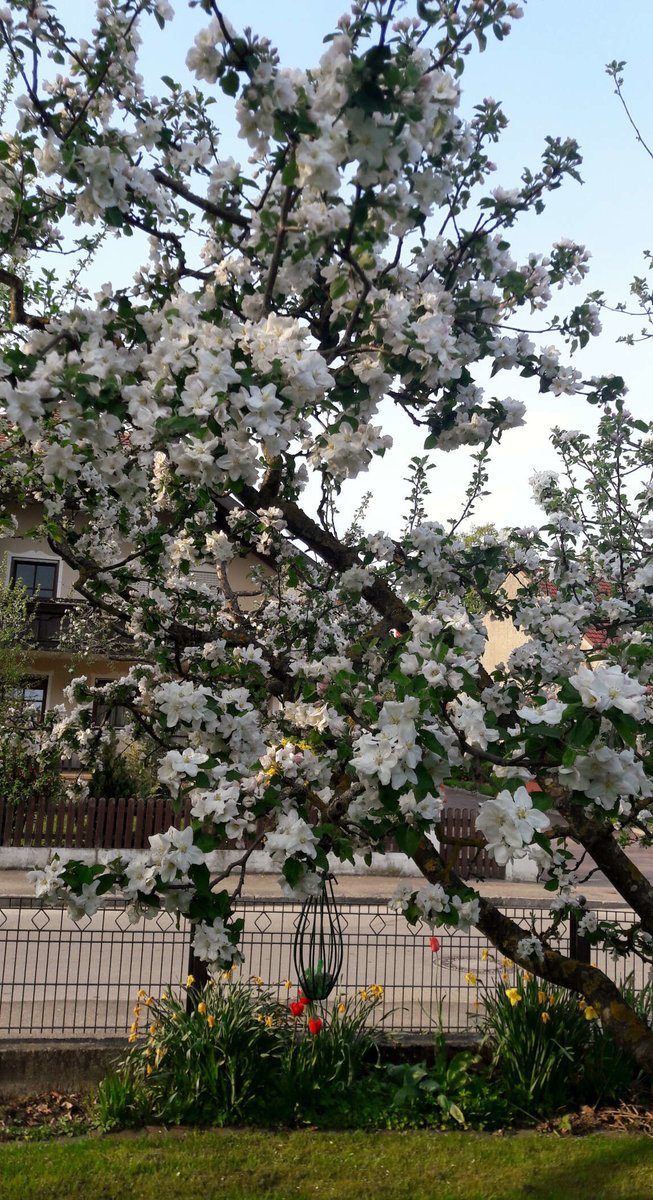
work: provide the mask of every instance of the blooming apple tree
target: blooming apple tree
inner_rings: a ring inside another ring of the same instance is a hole
[[[580,924],[591,941],[651,960],[653,889],[627,858],[628,842],[651,837],[651,453],[649,431],[625,412],[618,378],[584,380],[568,357],[600,329],[594,302],[581,300],[538,346],[526,330],[534,310],[540,326],[552,289],[583,280],[588,254],[567,239],[520,262],[510,250],[511,228],[522,214],[541,211],[549,193],[579,171],[576,143],[547,138],[540,163],[510,189],[493,185],[491,151],[506,121],[493,99],[462,113],[460,83],[468,52],[506,34],[521,10],[505,0],[433,0],[433,4],[359,0],[327,38],[321,60],[308,70],[285,69],[268,39],[237,28],[237,8],[200,0],[207,20],[187,53],[192,87],[163,76],[161,96],[148,95],[137,67],[139,43],[174,17],[166,0],[99,0],[92,40],[77,39],[47,0],[13,0],[0,10],[0,33],[9,70],[3,118],[18,117],[0,143],[2,487],[15,503],[40,502],[49,545],[78,573],[77,591],[135,646],[139,662],[100,696],[129,710],[132,734],[159,746],[160,781],[180,805],[190,796],[193,825],[154,837],[147,862],[53,863],[35,878],[39,895],[67,901],[73,913],[92,912],[111,889],[126,896],[135,919],[164,905],[187,915],[195,930],[195,952],[215,970],[239,955],[233,908],[251,852],[265,845],[288,892],[303,898],[319,887],[330,858],[351,860],[398,843],[426,878],[417,892],[400,885],[393,902],[412,922],[478,928],[520,965],[582,994],[644,1068],[653,1071],[653,1037],[605,974],[560,952],[560,926],[575,906],[576,859],[567,839],[587,852],[634,910],[625,933],[587,913]],[[505,432],[524,421],[523,378],[534,379],[544,393],[588,398],[602,414],[599,442],[557,433],[563,472],[534,479],[547,524],[474,541],[427,515],[426,471],[442,452],[476,448],[467,510],[484,488],[486,454]],[[440,825],[443,781],[481,781],[489,797],[478,814],[477,835],[501,863],[531,857],[553,895],[547,931],[519,926],[460,879]],[[393,430],[401,420],[419,440],[408,515],[401,537],[338,525],[337,496],[380,455],[392,461]],[[83,754],[92,743],[92,709],[99,690],[78,679],[51,735]],[[485,615],[510,618],[527,638],[506,664],[487,672]],[[133,274],[86,294],[93,260],[129,237]],[[234,105],[244,161],[222,155],[218,114]],[[211,874],[207,856],[235,841],[241,848],[224,872]],[[256,561],[247,588],[235,585],[234,562]]]

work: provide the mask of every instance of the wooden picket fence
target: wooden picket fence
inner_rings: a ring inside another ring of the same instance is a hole
[[[448,846],[444,843],[443,854],[446,860],[455,863],[455,871],[464,879],[505,879],[505,866],[500,866],[485,848],[480,849],[474,845]],[[463,809],[444,807],[441,817],[444,835],[449,837],[467,839],[476,839],[475,820],[479,809]]]
[[[53,803],[43,799],[33,798],[18,804],[0,801],[0,846],[45,847],[55,846],[71,849],[111,848],[140,850],[149,846],[148,836],[165,831],[172,825],[182,827],[190,821],[190,800],[184,812],[177,815],[170,801],[137,799],[132,797],[70,800],[63,799]]]
[[[41,848],[58,847],[69,849],[120,849],[139,850],[149,848],[149,836],[167,831],[171,824],[181,828],[190,822],[190,800],[186,801],[184,811],[176,813],[170,800],[145,800],[132,798],[64,799],[52,804],[43,798],[31,798],[17,804],[0,799],[0,846]],[[445,857],[451,862],[457,852],[456,872],[464,878],[505,878],[505,872],[485,850],[472,846],[444,847]],[[475,837],[474,823],[476,812],[472,810],[445,807],[441,818],[446,836],[463,839]]]

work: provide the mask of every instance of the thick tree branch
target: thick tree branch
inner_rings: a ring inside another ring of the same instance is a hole
[[[480,913],[476,926],[502,953],[529,971],[555,985],[565,987],[582,995],[598,1014],[603,1025],[638,1065],[649,1074],[653,1074],[653,1033],[624,1000],[618,988],[603,972],[589,964],[568,957],[544,946],[542,960],[535,964],[533,960],[519,955],[517,948],[519,943],[530,932],[521,928],[484,897],[478,897]],[[419,869],[429,882],[451,888],[465,888],[464,883],[445,862],[424,836],[413,858]]]
[[[32,329],[46,329],[49,323],[46,318],[27,313],[24,306],[24,284],[13,272],[0,268],[0,283],[8,287],[11,295],[10,312],[12,323],[26,326]]]
[[[645,931],[653,935],[653,887],[636,865],[623,851],[616,840],[612,829],[584,811],[579,804],[567,797],[555,795],[555,806],[567,823],[571,834],[584,848],[620,895],[636,912]]]

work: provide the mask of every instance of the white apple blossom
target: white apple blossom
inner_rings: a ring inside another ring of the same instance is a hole
[[[650,439],[653,428],[624,409],[619,377],[581,379],[566,350],[598,333],[601,302],[592,296],[550,322],[543,316],[554,289],[583,280],[588,252],[571,240],[523,254],[512,225],[540,208],[581,162],[574,140],[546,139],[543,162],[517,188],[491,182],[493,145],[505,119],[494,99],[460,105],[462,53],[494,32],[503,39],[520,7],[494,0],[456,4],[358,5],[338,24],[319,61],[303,69],[281,65],[271,36],[239,30],[213,8],[185,60],[202,89],[166,82],[163,97],[149,95],[137,65],[141,31],[117,5],[100,4],[96,28],[82,39],[59,24],[55,0],[46,20],[29,17],[31,54],[43,65],[28,95],[6,109],[0,179],[1,285],[8,318],[0,361],[0,486],[19,514],[20,538],[45,536],[74,577],[106,640],[117,639],[128,661],[114,695],[131,717],[120,736],[156,758],[159,782],[176,801],[190,803],[190,825],[152,837],[150,852],[136,863],[55,864],[33,877],[40,896],[92,913],[102,891],[127,894],[130,918],[163,910],[193,917],[197,950],[213,968],[236,957],[232,902],[240,887],[230,866],[203,888],[210,850],[247,855],[263,846],[297,898],[317,893],[333,854],[370,856],[403,841],[426,883],[398,892],[394,907],[432,925],[479,926],[509,955],[561,982],[557,957],[538,958],[531,930],[500,921],[457,875],[455,843],[442,855],[428,832],[442,817],[441,781],[499,792],[481,803],[476,827],[501,865],[526,856],[564,889],[585,870],[523,786],[554,787],[571,845],[591,850],[595,833],[627,845],[648,830],[653,746]],[[489,448],[527,418],[508,373],[553,395],[588,396],[598,417],[596,434],[553,430],[563,470],[535,474],[532,487],[545,516],[541,527],[463,534],[462,518],[482,519]],[[336,509],[339,495],[384,455],[391,494],[408,427],[419,440],[410,463],[407,503],[390,530],[367,531],[365,503],[350,525]],[[79,754],[87,767],[109,738],[92,720],[98,689],[81,677],[67,689],[66,704],[24,746]],[[476,447],[464,512],[439,521],[427,484],[439,453]],[[646,953],[653,899],[646,885],[633,888],[625,855],[605,855],[602,867],[636,911],[635,945]],[[244,152],[224,158],[217,99],[232,105]],[[32,288],[54,251],[71,264],[69,288]],[[88,273],[94,250],[129,237],[130,256],[106,256],[107,281],[100,288]],[[9,58],[22,62],[25,41],[10,7],[2,29]],[[140,26],[173,19],[166,0],[139,2]],[[504,621],[506,663],[493,660],[493,632]],[[534,308],[548,333],[519,332]],[[603,921],[592,934],[611,944]]]
[[[625,713],[635,716],[641,715],[646,689],[636,680],[625,674],[620,666],[616,664],[607,667],[599,666],[593,668],[581,667],[578,672],[570,677],[569,681],[579,692],[584,706],[602,712],[614,707]]]

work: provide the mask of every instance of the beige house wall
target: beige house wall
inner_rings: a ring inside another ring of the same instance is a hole
[[[488,614],[483,622],[487,631],[488,637],[486,648],[482,661],[484,667],[490,674],[501,663],[507,664],[512,651],[526,644],[530,639],[516,627],[511,619],[500,620]],[[522,583],[519,576],[509,575],[500,589],[510,599],[514,599]],[[589,651],[595,649],[593,644],[588,638],[583,637],[580,644],[581,649]]]
[[[36,651],[30,661],[30,672],[36,677],[48,679],[46,702],[47,710],[64,703],[64,690],[75,676],[84,675],[92,686],[97,680],[120,679],[129,669],[131,662],[94,658],[81,661],[68,654],[56,652],[40,652]]]
[[[484,623],[488,637],[482,663],[486,670],[491,673],[501,663],[507,664],[510,654],[517,648],[523,645],[529,640],[527,636],[517,629],[511,619],[502,620],[488,614],[484,619]],[[519,578],[514,575],[509,575],[502,586],[501,591],[510,599],[514,599],[521,585]]]
[[[45,540],[41,542],[27,536],[30,530],[37,528],[42,518],[41,507],[35,504],[22,509],[13,509],[18,525],[15,533],[0,537],[0,563],[6,555],[6,562],[3,580],[5,584],[9,582],[12,557],[24,558],[59,564],[57,583],[56,598],[60,599],[74,596],[75,572],[52,551]]]
[[[64,703],[64,691],[73,677],[84,675],[91,684],[98,679],[118,679],[127,672],[131,664],[130,660],[120,660],[97,657],[86,659],[73,653],[35,648],[30,665],[30,674],[48,680],[46,706],[47,710]],[[5,558],[2,583],[7,584],[11,578],[12,560],[18,558],[58,563],[56,600],[81,599],[75,589],[76,572],[54,553],[46,542],[28,536],[30,531],[38,528],[41,518],[41,506],[34,504],[21,509],[12,508],[18,524],[16,532],[0,537],[0,565]],[[253,567],[261,568],[261,560],[253,555],[244,558],[236,558],[227,565],[228,584],[239,597],[239,603],[244,610],[251,610],[257,603],[256,586],[250,575]],[[220,588],[217,571],[206,569],[197,572],[198,579],[219,593]]]

